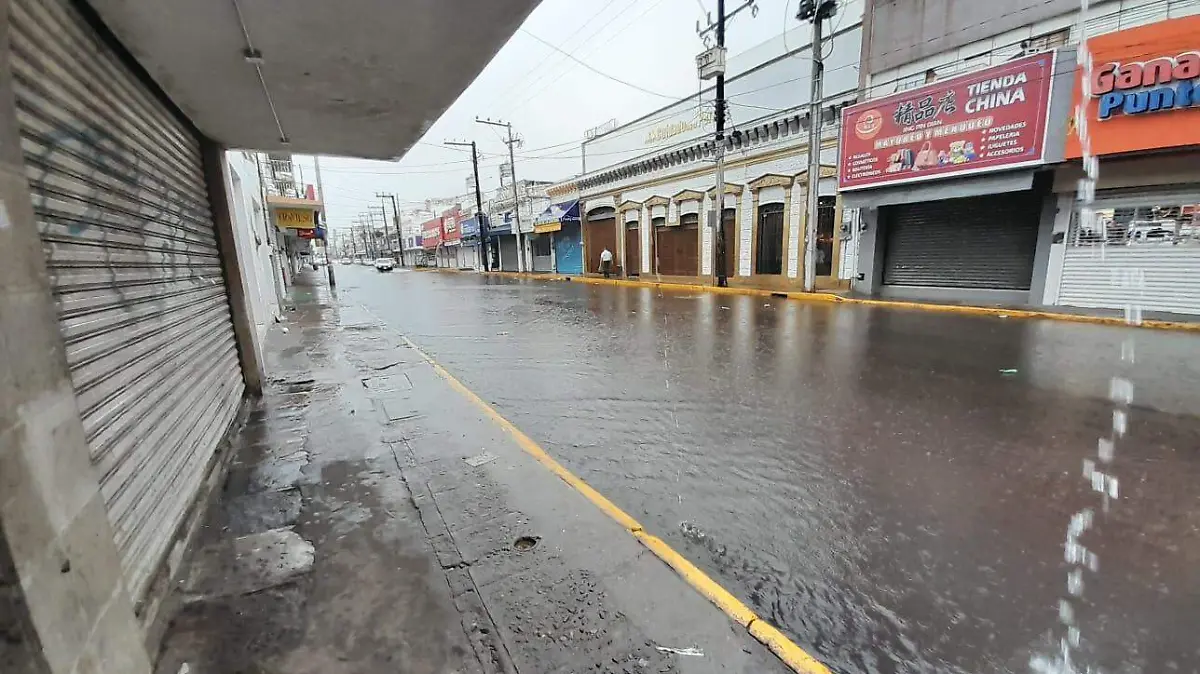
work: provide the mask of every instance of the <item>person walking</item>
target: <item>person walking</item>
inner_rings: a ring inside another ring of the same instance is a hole
[[[612,253],[606,246],[600,254],[600,269],[606,279],[610,278],[613,258]]]

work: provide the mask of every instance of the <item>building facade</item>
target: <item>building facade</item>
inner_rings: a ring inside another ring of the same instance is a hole
[[[871,2],[866,9],[862,61],[862,103],[845,111],[843,123],[847,131],[839,158],[839,184],[845,205],[857,208],[858,265],[852,277],[855,291],[874,296],[1118,310],[1135,303],[1147,311],[1200,314],[1197,286],[1196,204],[1200,202],[1195,105],[1190,98],[1200,75],[1193,67],[1200,4],[1189,0],[1127,0],[1094,3],[1085,26],[1099,79],[1085,108],[1101,175],[1096,196],[1097,224],[1091,228],[1081,227],[1076,200],[1082,170],[1072,111],[1082,99],[1075,51],[1081,37],[1077,2],[1035,3],[928,0],[912,2]],[[1036,86],[1046,67],[1052,68],[1048,88]],[[952,93],[955,111],[940,105]]]
[[[727,254],[722,262],[730,284],[781,289],[802,288],[804,241],[810,229],[806,216],[810,72],[808,31],[798,24],[796,29],[730,59],[726,88],[728,106],[725,148],[725,184],[717,194],[713,162],[714,105],[712,88],[584,142],[584,173],[555,187],[579,192],[582,250],[585,272],[597,274],[600,252],[606,247],[613,251],[616,273],[629,277],[708,283],[714,279],[714,242],[708,219],[719,210]],[[856,100],[859,79],[856,70],[861,51],[863,2],[844,2],[825,48],[826,67],[820,119],[821,133],[818,221],[810,227],[816,240],[818,287],[835,287],[848,282],[842,261],[846,241],[835,176],[838,138],[838,110]]]

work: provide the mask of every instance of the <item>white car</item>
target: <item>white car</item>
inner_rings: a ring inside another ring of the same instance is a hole
[[[378,272],[392,271],[394,269],[395,263],[393,259],[389,258],[377,258],[373,263]]]

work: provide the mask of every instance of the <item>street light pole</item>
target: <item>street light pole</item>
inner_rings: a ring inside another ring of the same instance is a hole
[[[477,208],[476,217],[479,223],[479,230],[481,262],[485,271],[490,270],[488,248],[489,243],[487,219],[483,212],[479,174],[478,157],[476,143],[472,141],[468,143],[449,141],[444,142],[449,146],[471,147],[476,204]]]
[[[821,124],[821,105],[823,94],[823,48],[822,21],[831,18],[837,10],[837,0],[801,0],[797,19],[811,21],[813,29],[810,48],[812,65],[809,122],[807,193],[807,210],[805,231],[804,290],[811,293],[815,289],[817,228],[819,216],[819,199]]]
[[[713,285],[725,288],[728,284],[726,269],[727,265],[728,243],[725,239],[723,221],[725,188],[724,167],[726,106],[725,91],[725,30],[727,20],[750,8],[752,17],[757,15],[756,0],[746,0],[727,15],[725,0],[717,0],[717,19],[714,25],[709,14],[709,25],[702,29],[697,23],[697,32],[708,45],[706,34],[715,30],[716,38],[716,49],[704,52],[698,59],[701,79],[709,79],[715,74],[715,124],[714,147],[716,192],[714,198],[714,206],[709,215],[709,226],[712,231],[713,249],[711,254],[713,267]]]
[[[381,206],[385,235],[385,247],[387,248],[388,256],[394,258],[394,252],[391,247],[390,232],[387,221],[388,219],[386,205],[387,203],[385,199],[388,195],[381,193],[376,193],[376,197],[381,198]]]
[[[395,220],[393,224],[397,230],[398,241],[401,251],[399,264],[402,267],[406,266],[404,260],[404,245],[402,227],[396,198],[394,194],[389,193],[388,196],[392,203]]]
[[[517,236],[518,260],[518,271],[523,273],[525,257],[524,237],[521,231],[520,220],[520,208],[515,169],[514,144],[519,143],[520,139],[514,139],[511,123],[479,119],[477,117],[476,122],[493,126],[503,127],[507,129],[508,137],[506,143],[508,147],[510,160],[509,164],[510,170],[510,179],[514,202],[514,217]]]

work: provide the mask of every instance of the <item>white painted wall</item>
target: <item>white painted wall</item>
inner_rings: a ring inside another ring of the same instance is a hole
[[[279,313],[281,279],[278,272],[278,259],[276,255],[274,229],[268,225],[262,201],[257,164],[242,151],[226,151],[227,189],[239,261],[242,265],[250,314],[255,326],[256,346],[261,349],[267,331]]]

